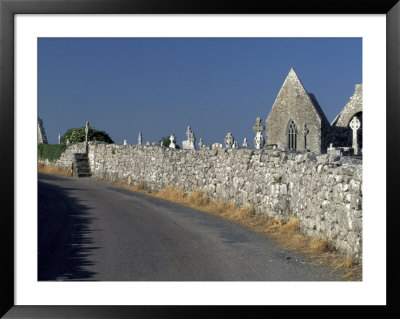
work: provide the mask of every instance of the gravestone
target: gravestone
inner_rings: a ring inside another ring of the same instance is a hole
[[[350,123],[350,128],[352,129],[353,133],[352,146],[354,150],[354,155],[360,155],[360,153],[358,145],[357,135],[357,131],[361,126],[361,124],[357,117],[353,117],[353,118]]]
[[[263,136],[262,135],[263,130],[264,132],[264,127],[261,123],[261,119],[262,118],[258,117],[256,119],[256,123],[257,124],[253,125],[253,130],[256,134],[255,138],[254,139],[254,144],[256,149],[262,149],[263,146],[265,141]]]
[[[212,149],[222,149],[222,147],[223,147],[221,143],[215,143],[213,144],[212,145]]]
[[[169,147],[172,148],[176,148],[175,139],[175,137],[172,133],[169,139],[170,140],[170,144]]]
[[[228,132],[224,140],[225,144],[225,147],[228,148],[232,148],[232,147],[234,143],[234,139],[231,133],[229,132]]]
[[[142,134],[143,133],[139,132],[138,139],[138,145],[142,145]]]
[[[188,126],[186,132],[187,140],[183,141],[182,144],[183,149],[187,149],[194,150],[195,148],[195,137],[192,131],[190,126]]]

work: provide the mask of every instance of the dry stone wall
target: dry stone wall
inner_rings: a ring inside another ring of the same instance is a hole
[[[253,204],[257,214],[265,214],[271,217],[288,219],[294,216],[299,218],[301,232],[315,238],[330,238],[334,243],[336,248],[359,260],[362,255],[362,164],[360,160],[324,154],[323,155],[291,153],[278,150],[230,149],[208,150],[180,150],[157,146],[98,144],[89,142],[89,159],[92,176],[133,185],[142,183],[148,191],[157,191],[172,185],[188,192],[199,189],[213,199],[226,202],[231,200],[237,205]],[[69,147],[56,164],[63,167],[70,167],[73,151],[84,151],[84,143]]]

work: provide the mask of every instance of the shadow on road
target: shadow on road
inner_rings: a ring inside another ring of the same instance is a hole
[[[88,212],[88,207],[80,203],[73,197],[71,188],[52,185],[51,181],[59,178],[52,176],[40,174],[40,179],[38,182],[38,281],[73,280],[90,280],[95,274],[86,268],[94,263],[90,261],[91,252],[95,249],[100,248],[94,246],[90,235],[92,231],[90,225],[93,219]]]

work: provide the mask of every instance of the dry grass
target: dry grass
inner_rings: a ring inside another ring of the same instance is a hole
[[[44,173],[57,175],[66,176],[71,176],[71,171],[69,170],[63,170],[58,167],[48,166],[38,163],[38,171]]]
[[[332,273],[339,272],[344,280],[358,281],[362,280],[362,266],[358,264],[351,258],[342,254],[335,250],[332,241],[325,239],[317,239],[306,236],[299,233],[299,222],[298,218],[292,218],[286,221],[281,219],[275,219],[264,216],[255,215],[254,207],[247,205],[240,207],[236,207],[232,202],[224,203],[210,200],[210,198],[198,190],[185,194],[182,189],[177,189],[172,185],[158,192],[150,192],[146,191],[145,184],[141,182],[135,185],[128,185],[121,183],[111,182],[103,180],[105,182],[132,191],[143,193],[152,196],[174,202],[238,223],[255,231],[265,234],[272,239],[279,245],[284,248],[304,254],[311,263],[316,264],[330,268]],[[64,171],[51,167],[42,167],[38,170],[50,174],[64,175],[69,176],[68,171]]]

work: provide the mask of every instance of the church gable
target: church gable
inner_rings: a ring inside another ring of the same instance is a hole
[[[322,140],[325,127],[329,127],[329,123],[318,103],[314,95],[307,93],[307,92],[293,68],[292,68],[285,80],[274,103],[266,121],[266,139],[268,144],[278,144],[293,150],[302,151],[307,149],[317,152],[321,152]],[[289,133],[288,127],[292,128]]]
[[[37,138],[37,143],[40,144],[48,144],[47,139],[43,124],[43,122],[38,116],[38,121]]]
[[[348,127],[350,121],[355,114],[362,112],[362,84],[356,84],[355,86],[355,90],[353,94],[350,98],[349,101],[342,110],[336,117],[332,123],[332,126],[341,127]]]

